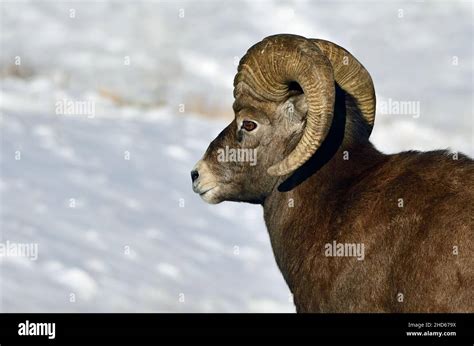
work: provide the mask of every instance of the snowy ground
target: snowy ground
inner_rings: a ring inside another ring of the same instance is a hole
[[[37,311],[72,311],[117,312],[154,311],[248,312],[294,311],[286,285],[275,265],[260,206],[230,203],[208,206],[191,191],[189,171],[227,121],[198,117],[196,113],[213,117],[229,116],[232,99],[232,80],[238,60],[249,46],[269,34],[287,32],[332,40],[352,51],[372,73],[380,105],[392,101],[416,101],[420,108],[419,116],[378,112],[372,141],[385,152],[413,149],[449,148],[473,155],[472,84],[472,2],[388,2],[385,6],[373,1],[346,2],[278,1],[234,1],[223,4],[216,1],[66,2],[0,2],[0,165],[0,242],[38,243],[38,258],[34,261],[20,256],[0,256],[0,312]],[[56,114],[56,102],[61,99],[94,102],[94,116]]]

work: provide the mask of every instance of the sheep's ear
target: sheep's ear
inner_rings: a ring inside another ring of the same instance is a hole
[[[305,96],[304,94],[298,94],[300,95],[295,95],[288,98],[284,105],[285,115],[291,120],[300,122],[304,120],[306,117],[308,109]]]

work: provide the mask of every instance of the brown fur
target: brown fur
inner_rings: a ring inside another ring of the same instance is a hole
[[[342,151],[338,152],[330,162],[296,188],[288,192],[269,194],[264,204],[265,218],[277,262],[294,296],[298,311],[336,312],[409,312],[474,311],[474,285],[471,207],[473,198],[472,186],[473,164],[466,156],[455,162],[446,152],[415,153],[410,152],[387,156],[380,154],[369,145],[358,145],[349,151],[356,157],[347,161],[342,160]],[[365,243],[365,260],[359,261],[350,257],[325,257],[324,244],[333,242]],[[295,200],[293,209],[288,207],[288,198]],[[459,255],[453,255],[453,246],[459,246]],[[403,303],[396,300],[399,293],[404,295]],[[403,198],[404,206],[398,207],[398,198]]]

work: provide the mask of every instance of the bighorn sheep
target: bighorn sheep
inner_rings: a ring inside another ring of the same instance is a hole
[[[268,37],[251,47],[240,62],[234,82],[234,105],[235,119],[218,135],[191,173],[194,189],[206,202],[237,201],[261,204],[276,261],[293,295],[297,312],[474,312],[473,207],[474,163],[465,155],[441,151],[423,152],[410,151],[392,155],[381,154],[368,140],[375,119],[375,93],[370,74],[349,52],[331,42],[283,34]],[[257,164],[253,165],[234,159],[224,160],[218,153],[223,148],[256,151]]]

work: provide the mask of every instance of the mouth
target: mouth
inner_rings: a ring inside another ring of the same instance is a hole
[[[217,184],[212,184],[214,185],[209,187],[207,186],[203,186],[205,187],[201,189],[197,188],[194,188],[194,192],[198,194],[204,201],[210,204],[216,204],[220,202],[220,198],[217,198],[216,193],[216,192],[220,190],[218,189],[219,185]],[[210,192],[213,191],[215,192]]]
[[[204,191],[199,193],[199,194],[201,197],[205,195],[207,193],[215,188],[217,186],[213,186],[215,187],[212,187]]]
[[[203,184],[193,184],[193,191],[201,196],[202,196],[214,189],[218,186],[217,184],[210,182]]]

